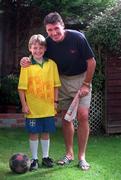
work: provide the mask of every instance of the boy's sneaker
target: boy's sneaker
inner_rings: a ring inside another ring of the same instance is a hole
[[[46,158],[42,158],[42,165],[48,167],[53,167],[54,163],[52,159],[48,157]]]
[[[31,160],[30,171],[35,170],[37,170],[39,166],[39,164],[38,159],[33,159]]]

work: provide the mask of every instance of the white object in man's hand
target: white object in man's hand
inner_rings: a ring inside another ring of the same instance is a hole
[[[75,96],[71,104],[68,109],[66,114],[65,115],[64,119],[67,121],[71,121],[75,119],[76,117],[78,108],[80,95],[80,89]]]

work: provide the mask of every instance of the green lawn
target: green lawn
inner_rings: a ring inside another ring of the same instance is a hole
[[[121,135],[109,136],[102,135],[94,136],[90,136],[87,149],[87,159],[91,165],[91,170],[84,172],[77,168],[77,162],[78,164],[77,155],[77,139],[75,134],[74,142],[74,146],[75,160],[68,166],[60,166],[56,165],[52,168],[49,169],[45,168],[40,168],[36,171],[32,172],[28,172],[24,174],[18,175],[19,174],[14,174],[10,171],[8,163],[9,159],[13,153],[22,152],[30,156],[29,146],[28,141],[28,135],[24,129],[0,129],[0,180],[56,180],[121,180]],[[60,129],[57,129],[56,134],[51,137],[51,144],[50,151],[51,157],[57,160],[64,155],[64,146],[62,134]],[[41,161],[41,145],[39,148],[39,158]]]

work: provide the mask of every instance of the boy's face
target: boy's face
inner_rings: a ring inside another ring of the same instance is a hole
[[[48,34],[48,35],[53,41],[58,42],[62,41],[64,39],[64,35],[65,31],[64,32],[64,27],[59,21],[58,23],[52,24],[47,24],[46,27],[46,31]]]
[[[37,41],[36,43],[32,44],[30,48],[29,49],[29,50],[34,58],[37,60],[38,60],[42,59],[44,54],[46,50],[46,47],[44,45],[40,45]]]

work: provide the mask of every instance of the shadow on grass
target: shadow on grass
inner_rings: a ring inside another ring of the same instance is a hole
[[[23,174],[17,174],[11,171],[9,171],[4,173],[4,177],[8,180],[8,179],[13,180],[17,179],[21,179],[25,180],[26,178],[30,180],[31,179],[45,179],[43,178],[47,177],[45,178],[50,177],[50,180],[53,175],[54,177],[54,174],[62,174],[63,171],[65,171],[65,168],[69,170],[70,169],[71,171],[71,168],[77,167],[76,165],[62,166],[56,165],[52,168],[45,168],[41,167],[37,170],[29,172],[31,171],[29,171]]]

